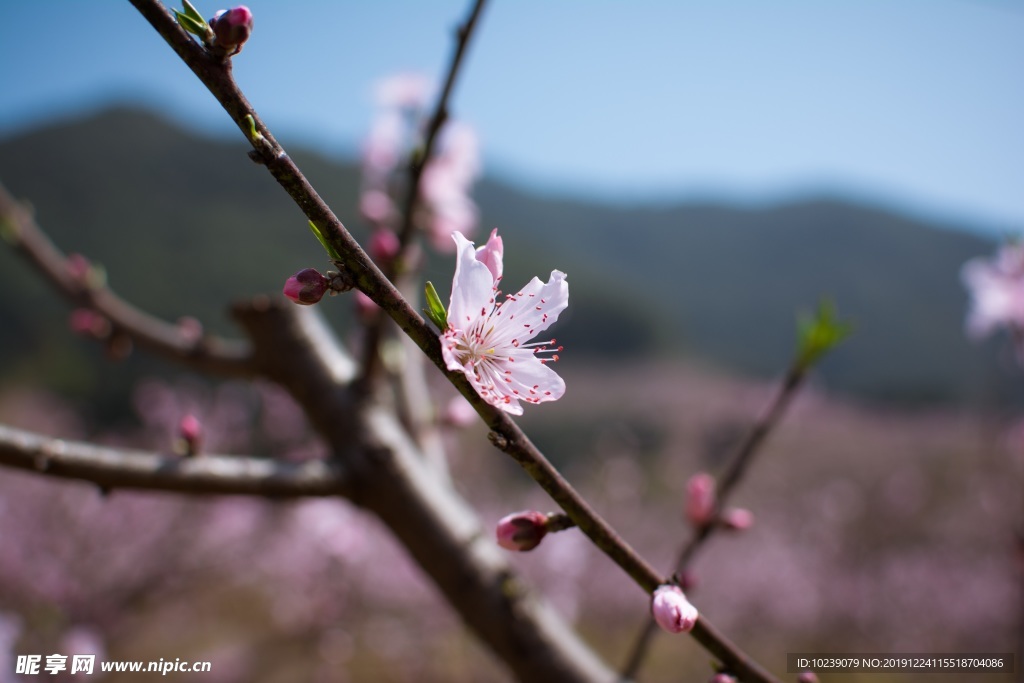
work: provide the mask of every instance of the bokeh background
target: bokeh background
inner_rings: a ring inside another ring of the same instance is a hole
[[[777,672],[794,651],[1014,651],[1021,630],[1020,555],[1013,536],[1022,518],[1022,377],[1008,337],[972,342],[962,332],[968,299],[958,275],[965,260],[989,253],[1024,224],[1024,82],[1024,8],[1009,0],[908,1],[899,3],[493,3],[486,9],[451,109],[480,136],[485,177],[474,188],[482,228],[501,227],[511,283],[558,268],[569,273],[574,295],[558,333],[569,393],[558,403],[527,410],[523,426],[645,555],[666,568],[686,532],[680,507],[686,479],[699,468],[714,471],[765,403],[793,353],[796,315],[830,296],[856,327],[852,338],[827,358],[746,479],[737,500],[758,515],[751,531],[717,540],[697,564],[694,600],[730,635]],[[341,502],[198,501],[120,493],[103,499],[92,487],[4,472],[0,478],[0,653],[98,651],[119,659],[209,659],[214,670],[202,680],[503,680],[505,674],[467,634],[374,520]],[[131,301],[168,319],[194,315],[209,329],[234,334],[224,310],[233,299],[278,291],[286,275],[323,259],[300,214],[245,151],[227,116],[128,3],[66,3],[44,16],[30,3],[0,2],[0,183],[34,205],[38,221],[61,248],[103,263],[112,286]],[[61,436],[168,449],[183,413],[203,415],[210,450],[299,458],[323,457],[322,447],[289,400],[273,387],[213,383],[139,354],[117,363],[67,329],[68,306],[6,249],[0,267],[0,421]],[[358,215],[359,153],[374,116],[373,84],[401,70],[440,79],[465,2],[277,3],[254,1],[255,33],[235,62],[235,74],[257,110],[357,237],[367,235]],[[515,560],[614,665],[622,661],[645,612],[645,598],[572,531]],[[447,433],[456,480],[489,525],[512,509],[551,507],[516,468],[495,458],[480,428]],[[705,675],[708,658],[688,640],[662,638],[653,653],[648,680]],[[350,300],[325,301],[324,311],[346,339],[355,335]],[[445,295],[451,256],[436,254],[427,272]],[[452,394],[438,381],[438,406]],[[14,669],[0,662],[0,682]]]

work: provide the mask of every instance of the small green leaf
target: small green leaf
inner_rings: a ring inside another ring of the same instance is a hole
[[[323,233],[313,221],[309,221],[309,225],[312,231],[328,254],[332,261],[341,261],[341,256],[333,246],[329,242]]]
[[[210,31],[209,25],[204,21],[197,21],[186,14],[174,10],[178,22],[184,30],[197,36],[205,41]]]
[[[247,134],[252,142],[258,142],[264,139],[261,133],[257,129],[253,115],[246,115],[244,121],[247,126]]]
[[[185,11],[184,14],[195,21],[206,25],[206,20],[200,12],[187,0],[182,0],[182,4]]]
[[[447,319],[447,312],[432,283],[428,281],[425,286],[425,294],[427,307],[423,310],[429,320],[434,323],[438,330],[442,332],[446,330],[448,326]]]
[[[823,299],[819,305],[817,312],[812,316],[802,315],[798,317],[798,352],[796,363],[801,370],[806,370],[815,364],[830,350],[846,338],[852,332],[852,326],[849,322],[839,320],[834,303],[827,299]]]

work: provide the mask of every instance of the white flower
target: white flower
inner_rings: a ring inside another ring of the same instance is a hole
[[[967,321],[968,334],[976,338],[984,337],[1000,326],[1024,328],[1024,247],[1016,244],[1009,244],[1002,247],[993,260],[974,258],[963,266],[961,276],[972,297],[972,304]]]
[[[556,400],[565,393],[564,380],[547,365],[558,358],[554,339],[530,342],[534,337],[556,321],[558,316],[568,305],[568,285],[562,272],[554,270],[546,284],[535,277],[520,291],[498,302],[502,251],[501,242],[494,230],[487,246],[478,251],[459,231],[453,234],[457,249],[457,261],[447,319],[448,327],[441,335],[443,357],[449,370],[462,371],[481,397],[489,403],[511,414],[521,415],[523,411],[520,401],[535,403]]]

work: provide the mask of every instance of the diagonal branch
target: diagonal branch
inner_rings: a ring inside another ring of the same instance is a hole
[[[188,337],[179,326],[155,318],[126,302],[105,286],[94,287],[85,285],[71,275],[66,258],[36,224],[29,211],[19,203],[0,184],[0,219],[13,244],[44,277],[72,302],[99,312],[110,321],[114,333],[127,335],[141,346],[161,355],[183,363],[197,370],[225,376],[249,376],[252,371],[248,348],[244,343],[226,340],[213,336],[205,336],[198,340]]]
[[[211,55],[182,30],[167,10],[155,0],[129,0],[218,100],[254,148],[254,155],[293,199],[309,220],[313,222],[340,256],[338,265],[347,270],[355,285],[384,310],[470,402],[495,434],[494,442],[518,462],[557,503],[598,548],[621,567],[648,594],[667,581],[613,529],[558,472],[506,413],[487,403],[476,393],[464,375],[448,371],[442,358],[438,336],[375,265],[276,141],[233,81],[230,64]],[[768,682],[776,680],[718,632],[702,617],[692,632],[696,640],[744,680]],[[254,138],[248,133],[252,125],[260,135]]]
[[[295,464],[260,458],[222,455],[206,455],[189,458],[171,457],[152,452],[106,447],[88,443],[59,439],[0,425],[0,464],[55,477],[88,481],[105,490],[124,488],[175,492],[193,494],[238,494],[271,497],[294,497],[346,495],[350,489],[348,477],[340,466],[317,461]]]

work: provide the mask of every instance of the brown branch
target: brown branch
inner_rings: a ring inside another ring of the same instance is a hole
[[[198,340],[188,337],[179,326],[155,318],[124,301],[105,285],[95,286],[86,285],[74,277],[68,267],[68,260],[36,224],[29,210],[19,203],[0,184],[0,222],[4,223],[14,246],[36,269],[68,299],[77,305],[95,310],[110,322],[113,335],[126,335],[141,346],[200,371],[226,376],[247,376],[252,374],[248,348],[244,343],[207,335]]]
[[[144,451],[115,448],[59,439],[0,425],[0,464],[48,476],[89,481],[104,490],[123,489],[155,490],[193,494],[231,494],[254,495],[274,498],[343,495],[350,490],[348,477],[340,466],[317,461],[300,464],[285,463],[263,458],[220,455],[206,455],[188,458],[175,457]]]
[[[385,275],[390,279],[400,278],[407,270],[409,257],[413,247],[415,231],[414,215],[419,196],[423,173],[433,155],[438,136],[449,116],[448,104],[467,48],[486,0],[475,0],[469,15],[456,32],[456,45],[448,68],[444,86],[438,98],[426,129],[422,148],[414,152],[409,162],[407,187],[402,213],[402,223],[399,232],[399,251],[385,270]],[[362,377],[360,382],[367,391],[379,368],[379,346],[384,333],[384,320],[379,317],[369,323],[366,330],[362,362]],[[403,283],[399,280],[400,288]]]
[[[546,459],[508,415],[480,398],[463,374],[448,371],[441,356],[439,338],[370,259],[276,141],[233,81],[229,64],[214,57],[182,30],[168,11],[155,0],[129,0],[211,92],[254,147],[254,157],[260,160],[308,218],[316,224],[340,257],[338,265],[346,269],[356,286],[384,310],[470,402],[495,434],[495,441],[556,501],[592,542],[615,562],[648,594],[666,580],[613,530]],[[745,680],[767,682],[776,680],[720,634],[702,617],[691,634],[709,651]],[[249,116],[260,135],[256,140],[249,136]]]

